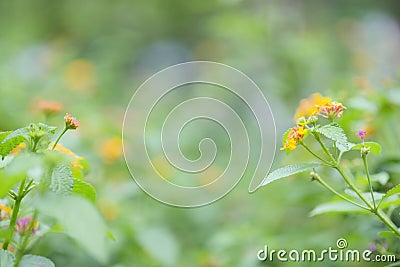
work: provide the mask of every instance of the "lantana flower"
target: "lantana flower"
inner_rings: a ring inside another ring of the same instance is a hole
[[[33,221],[32,223],[33,218],[29,216],[28,216],[24,218],[18,218],[16,222],[16,225],[15,229],[19,234],[23,234],[28,231],[31,231],[33,235],[34,234],[35,234],[39,226],[39,224],[37,221]]]
[[[292,128],[291,128],[288,134],[285,142],[283,147],[279,150],[290,150],[290,151],[294,150],[297,146],[304,138],[308,131],[309,130],[303,127],[305,126],[296,126]]]
[[[75,129],[79,127],[79,122],[76,118],[71,115],[67,113],[66,113],[65,117],[64,117],[66,125],[66,129]]]
[[[366,131],[362,130],[361,130],[355,135],[359,137],[360,137],[363,145],[364,145],[365,141],[365,137],[367,133]]]
[[[5,219],[12,213],[12,209],[9,207],[3,204],[0,204],[0,221]]]
[[[317,120],[319,116],[326,118],[330,120],[341,117],[343,112],[347,108],[343,104],[332,100],[331,98],[325,97],[318,93],[313,93],[309,98],[301,100],[299,107],[297,109],[294,117],[298,125],[303,125],[308,124]]]
[[[341,118],[343,111],[347,108],[342,105],[344,104],[334,101],[331,102],[327,103],[324,105],[319,105],[317,106],[318,110],[318,115],[328,119],[331,120],[335,119],[336,118]]]
[[[48,116],[54,115],[61,111],[61,110],[63,107],[63,106],[60,102],[54,101],[39,100],[38,103],[38,107],[42,112]]]
[[[332,101],[332,99],[331,98],[323,97],[321,94],[317,93],[313,93],[309,98],[301,100],[299,106],[296,111],[294,118],[296,120],[302,117],[309,117],[314,115],[318,112],[318,108],[319,106],[323,106],[328,103]]]

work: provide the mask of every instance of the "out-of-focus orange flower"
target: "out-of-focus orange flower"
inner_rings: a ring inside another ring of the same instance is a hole
[[[66,154],[72,157],[73,158],[78,160],[83,159],[83,158],[77,155],[73,152],[70,150],[66,148],[61,144],[58,143],[54,149],[55,150]],[[51,149],[53,145],[54,144],[50,144],[49,147],[49,149]]]
[[[66,125],[66,128],[69,129],[75,129],[79,127],[79,121],[74,117],[67,113],[66,113],[65,117],[64,117]]]
[[[104,216],[106,220],[113,220],[117,218],[119,214],[119,208],[117,204],[106,199],[100,199],[99,202],[99,208],[101,212]]]
[[[364,90],[368,90],[370,87],[369,82],[365,77],[361,76],[358,76],[353,78],[352,82],[354,86],[360,88]]]
[[[322,106],[332,101],[332,99],[325,97],[318,93],[313,93],[309,98],[301,100],[299,106],[296,111],[294,118],[296,120],[302,117],[308,117],[314,115],[318,110],[318,106]]]
[[[51,116],[56,114],[62,110],[63,106],[60,102],[54,101],[39,100],[37,105],[38,105],[39,110],[43,112],[46,116]]]
[[[95,73],[93,65],[90,61],[84,59],[80,59],[71,62],[65,70],[64,77],[67,87],[73,90],[87,90],[93,87],[95,79]]]
[[[122,153],[122,139],[119,137],[114,137],[109,139],[108,139],[103,142],[100,147],[100,151],[101,155],[106,161],[111,162],[120,157],[121,157]]]
[[[26,144],[27,143],[23,142],[21,143],[12,150],[10,154],[16,154],[18,153],[25,148],[26,148]]]
[[[305,126],[296,126],[292,128],[291,128],[286,139],[286,141],[284,145],[280,150],[290,150],[290,151],[294,150],[297,146],[303,139],[305,135],[308,131],[309,130],[303,127]]]
[[[12,213],[12,209],[9,207],[3,204],[0,204],[0,221],[5,219]]]

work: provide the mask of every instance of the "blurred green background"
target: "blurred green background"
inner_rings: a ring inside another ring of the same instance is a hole
[[[257,83],[269,101],[275,117],[278,140],[283,132],[293,124],[293,115],[299,100],[317,91],[343,102],[348,109],[342,122],[351,137],[359,128],[367,128],[372,134],[368,137],[382,143],[384,156],[373,158],[372,168],[385,168],[387,162],[399,162],[399,117],[400,94],[398,79],[400,72],[400,1],[261,1],[227,0],[181,1],[177,0],[129,1],[46,1],[0,1],[0,130],[10,130],[44,119],[36,105],[38,100],[54,100],[63,103],[63,111],[75,115],[81,123],[80,128],[62,141],[64,145],[89,160],[92,169],[88,179],[98,190],[97,204],[116,238],[110,245],[108,266],[193,266],[208,267],[231,266],[283,266],[279,262],[259,263],[256,253],[266,245],[275,249],[324,249],[335,245],[338,238],[346,238],[351,248],[366,249],[378,238],[377,233],[382,227],[375,219],[365,216],[331,214],[309,218],[309,212],[319,203],[330,199],[331,195],[316,184],[310,183],[307,175],[301,175],[277,182],[252,194],[247,193],[249,180],[244,180],[228,195],[212,205],[194,209],[174,208],[155,201],[139,189],[133,181],[125,165],[121,148],[121,129],[125,109],[136,88],[155,72],[174,64],[192,60],[209,60],[228,64],[244,72]],[[48,234],[33,247],[35,253],[49,257],[59,266],[102,266],[62,234]],[[273,168],[306,158],[300,149],[288,157],[278,150]],[[366,266],[365,263],[319,263],[314,266]],[[52,119],[50,123],[62,127],[62,113]],[[399,175],[399,166],[392,164],[390,174]]]

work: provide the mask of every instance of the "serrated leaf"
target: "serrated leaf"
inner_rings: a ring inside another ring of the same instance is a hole
[[[269,173],[259,186],[259,187],[264,186],[276,180],[295,174],[309,170],[321,166],[320,164],[312,163],[310,164],[299,164],[289,165],[275,170]]]
[[[107,228],[105,223],[99,212],[91,202],[81,197],[72,194],[69,196],[60,196],[48,193],[41,196],[34,202],[35,207],[42,213],[54,218],[62,228],[65,234],[69,235],[72,238],[94,258],[104,264],[108,258],[107,240],[110,240],[107,236]]]
[[[96,196],[96,192],[94,187],[88,183],[80,179],[73,178],[73,185],[72,192],[81,196],[91,201],[91,202],[95,202]]]
[[[379,143],[373,142],[365,142],[364,141],[364,146],[370,149],[369,151],[375,154],[378,154],[378,156],[381,152],[381,147]],[[361,150],[361,149],[363,145],[362,143],[360,143],[355,145],[350,149],[355,150]]]
[[[383,203],[386,199],[392,196],[400,193],[400,184],[397,185],[391,189],[387,191],[385,195],[383,196],[381,201],[379,202],[378,207]]]
[[[74,181],[73,180],[72,175],[69,164],[64,163],[60,163],[56,165],[55,166],[51,175],[51,181],[50,179],[49,189],[57,194],[66,195],[72,191]]]
[[[32,255],[28,254],[23,256],[19,265],[19,267],[55,267],[55,265],[51,260],[41,256]]]
[[[346,201],[336,201],[334,202],[330,202],[321,204],[316,207],[310,212],[310,216],[321,215],[319,214],[330,213],[350,213],[354,212],[361,213],[367,213],[369,212]]]
[[[8,251],[1,249],[0,250],[0,266],[3,267],[10,267],[14,265],[15,257],[13,254]]]
[[[335,142],[336,142],[338,149],[343,152],[349,151],[349,150],[355,145],[349,142],[348,143],[347,137],[344,132],[344,131],[339,125],[335,123],[336,124],[330,124],[317,128],[315,128],[315,131],[321,134],[327,138]]]
[[[6,132],[0,133],[0,154],[2,161],[4,158],[4,157],[8,155],[13,149],[23,142],[24,142],[25,138],[21,136],[16,136],[12,138],[9,138],[9,136],[13,133],[10,131],[8,132]]]

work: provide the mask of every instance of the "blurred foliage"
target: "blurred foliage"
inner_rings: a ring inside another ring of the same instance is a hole
[[[87,180],[97,188],[97,204],[115,237],[108,266],[260,266],[255,253],[266,244],[274,248],[326,248],[334,245],[338,237],[345,237],[351,248],[364,249],[379,238],[372,229],[383,227],[376,221],[357,215],[329,215],[310,218],[308,214],[314,206],[331,198],[322,188],[308,182],[307,175],[299,175],[283,182],[275,182],[266,189],[251,195],[247,193],[247,181],[243,181],[228,195],[212,205],[195,209],[182,209],[170,207],[153,200],[139,189],[132,180],[125,166],[121,146],[121,128],[125,107],[137,87],[155,72],[173,64],[190,60],[209,60],[229,64],[249,75],[261,88],[270,102],[276,120],[278,137],[293,123],[292,115],[300,99],[316,91],[340,100],[350,111],[341,123],[347,132],[356,132],[367,125],[374,135],[370,138],[382,143],[382,156],[370,163],[372,172],[386,171],[395,185],[399,182],[399,88],[400,56],[399,1],[243,1],[238,0],[198,1],[161,0],[147,1],[51,1],[47,0],[31,1],[0,1],[0,130],[10,130],[44,118],[37,108],[39,99],[61,101],[65,109],[78,117],[81,127],[63,140],[63,144],[88,160],[92,169]],[[59,266],[100,266],[97,261],[78,249],[70,238],[53,233],[38,242],[31,253],[49,257]],[[290,162],[282,153],[277,153],[275,167]],[[334,266],[366,266],[366,263],[338,263]],[[299,150],[291,158],[306,158],[305,153]],[[50,119],[49,123],[56,124],[61,119],[60,114]],[[278,261],[270,266],[281,266]]]

